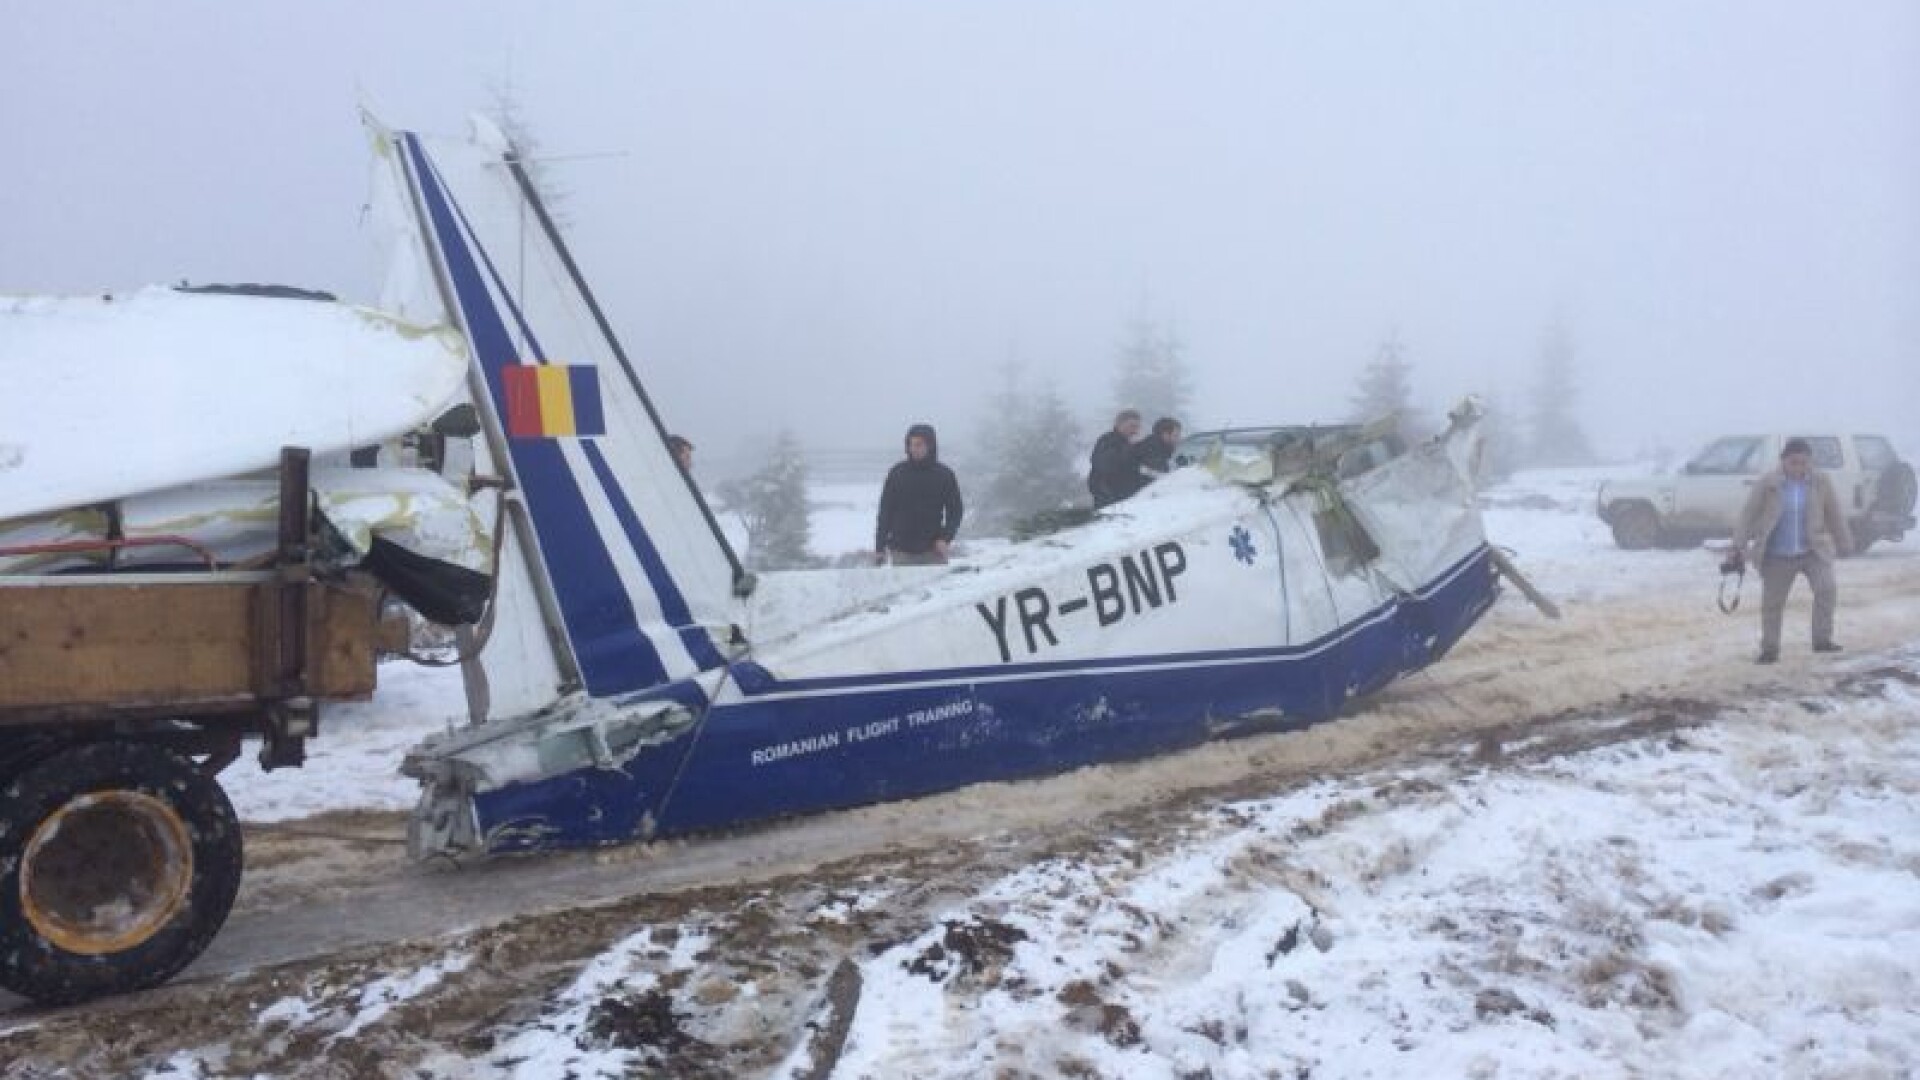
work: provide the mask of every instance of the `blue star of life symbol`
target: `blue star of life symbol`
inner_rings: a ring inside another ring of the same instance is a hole
[[[1254,545],[1250,533],[1242,526],[1236,525],[1230,534],[1229,541],[1236,559],[1250,566],[1254,561],[1257,550]]]

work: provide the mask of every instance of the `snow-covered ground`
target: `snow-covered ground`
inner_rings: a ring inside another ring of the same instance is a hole
[[[798,1080],[911,1077],[1912,1077],[1920,1068],[1920,609],[1883,607],[1852,624],[1881,640],[1831,661],[1789,654],[1772,682],[1663,706],[1628,702],[1578,718],[1585,740],[1557,747],[1522,725],[1413,762],[1381,753],[1376,764],[1258,791],[1149,806],[1033,856],[994,858],[999,834],[969,838],[949,852],[804,870],[786,884],[601,913],[576,956],[513,952],[568,921],[509,936],[452,935],[304,976],[297,971],[219,999],[242,1015],[114,1061],[136,1076],[352,1075],[528,1077],[759,1076]],[[1592,510],[1599,471],[1524,474],[1486,494],[1488,531],[1566,611],[1572,651],[1524,653],[1538,617],[1507,596],[1480,632],[1515,654],[1447,659],[1474,680],[1515,686],[1517,723],[1562,710],[1551,685],[1619,665],[1646,688],[1699,653],[1744,666],[1757,596],[1735,618],[1631,619],[1632,611],[1710,612],[1718,577],[1710,551],[1619,552]],[[406,745],[464,713],[454,674],[391,666],[373,703],[332,712],[304,770],[267,777],[237,766],[227,779],[243,818],[264,823],[335,809],[404,809],[414,794],[392,771]],[[62,1075],[58,1044],[35,1019],[0,1015],[0,1075]],[[1843,641],[1851,582],[1906,583],[1920,575],[1920,540],[1910,538],[1841,567]],[[815,537],[855,535],[873,493],[823,492]],[[1079,797],[1072,778],[998,787],[981,799],[1002,804]],[[1301,735],[1193,750],[1200,768],[1231,754],[1286,756]],[[1582,673],[1556,674],[1586,634],[1595,645]],[[1805,628],[1804,591],[1789,612],[1789,628]],[[1367,712],[1332,725],[1368,731]]]
[[[1116,1077],[1675,1076],[1910,1076],[1920,1065],[1920,1014],[1911,1007],[1920,971],[1920,696],[1904,685],[1882,700],[1774,704],[1709,730],[1634,742],[1526,766],[1459,773],[1449,768],[1372,775],[1200,814],[1179,846],[1143,857],[1124,836],[1097,857],[1055,860],[1028,867],[963,900],[941,924],[862,963],[865,988],[835,1077],[1081,1075]],[[986,968],[940,952],[955,930],[990,931],[1003,948]],[[802,1050],[773,1075],[801,1075]]]
[[[401,776],[396,769],[405,752],[425,736],[467,722],[467,709],[458,669],[424,667],[401,661],[381,665],[377,692],[370,702],[333,705],[324,711],[320,736],[308,743],[309,759],[300,769],[265,772],[249,754],[223,772],[221,780],[243,822],[277,822],[339,809],[410,810],[419,792],[415,782]]]

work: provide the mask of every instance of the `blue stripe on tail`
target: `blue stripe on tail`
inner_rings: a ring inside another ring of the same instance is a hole
[[[690,610],[653,542],[647,534],[612,470],[597,446],[585,441],[582,446],[587,458],[610,501],[613,510],[650,580],[656,583],[656,590],[665,618],[677,629],[682,642],[701,671],[724,666],[725,660],[714,646],[710,635],[701,627],[694,625]]]
[[[599,381],[599,369],[595,366],[574,366],[567,370],[574,413],[576,434],[580,436],[600,436],[606,434],[606,428]]]

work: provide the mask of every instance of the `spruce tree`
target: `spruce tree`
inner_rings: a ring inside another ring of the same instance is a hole
[[[1050,381],[1030,390],[1015,367],[1009,366],[1003,370],[1002,386],[988,401],[988,412],[981,425],[982,473],[969,517],[983,535],[1006,535],[1023,519],[1068,506],[1085,496],[1084,476],[1076,460],[1083,451],[1079,430],[1061,396]]]
[[[1432,433],[1425,417],[1412,403],[1412,364],[1405,358],[1406,351],[1396,331],[1390,334],[1377,349],[1374,359],[1361,372],[1352,398],[1350,420],[1359,423],[1367,423],[1391,414],[1397,416],[1400,433],[1412,442]]]
[[[1525,434],[1515,415],[1510,409],[1506,397],[1496,392],[1491,392],[1482,399],[1483,416],[1480,423],[1483,441],[1480,474],[1476,479],[1484,485],[1504,481],[1522,466],[1526,453]]]
[[[791,431],[782,429],[777,436],[763,466],[750,475],[722,486],[721,493],[729,506],[741,515],[749,535],[746,563],[759,571],[817,566],[818,561],[809,551],[810,543],[807,468],[803,450]]]
[[[1411,366],[1404,358],[1404,349],[1396,331],[1378,346],[1373,360],[1361,371],[1351,400],[1350,420],[1364,423],[1392,413],[1404,412],[1411,407]]]
[[[1542,467],[1588,466],[1596,459],[1587,437],[1576,418],[1578,394],[1575,373],[1575,348],[1565,325],[1556,320],[1543,336],[1537,359],[1535,377],[1530,399],[1528,464]]]

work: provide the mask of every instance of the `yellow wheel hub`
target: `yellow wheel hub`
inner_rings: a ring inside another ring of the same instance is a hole
[[[39,935],[66,952],[95,957],[136,948],[168,924],[185,905],[195,869],[189,828],[171,804],[152,795],[128,790],[83,794],[64,805],[36,828],[23,853],[19,879],[24,917]]]

